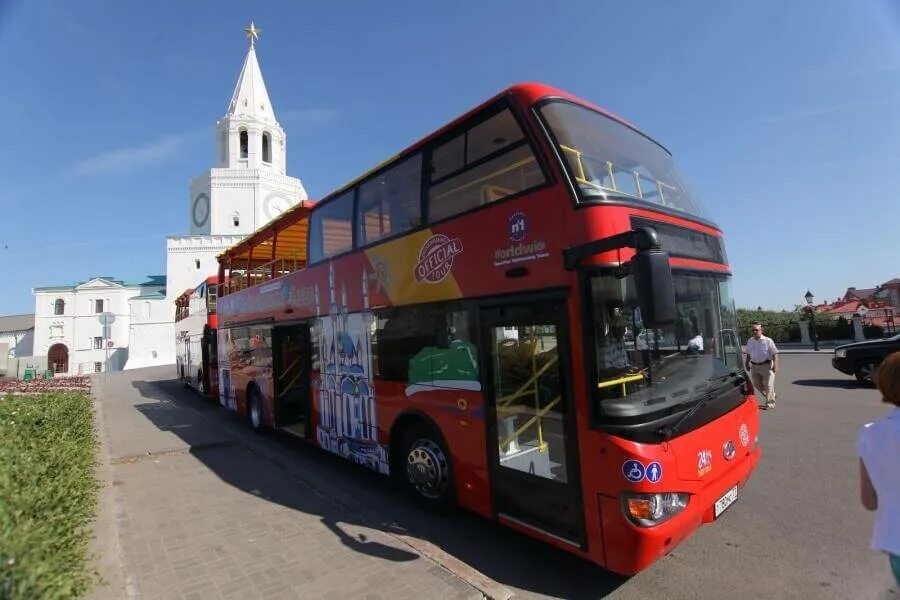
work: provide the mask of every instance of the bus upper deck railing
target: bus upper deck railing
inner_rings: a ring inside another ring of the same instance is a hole
[[[276,259],[247,270],[232,269],[227,279],[220,287],[220,295],[226,295],[264,283],[302,269],[306,266],[306,262],[296,257],[289,257]]]
[[[567,155],[577,183],[581,184],[600,191],[613,192],[656,203],[665,206],[675,206],[676,204],[666,199],[666,195],[678,195],[677,187],[649,176],[634,169],[628,169],[617,165],[610,161],[589,155],[576,148],[560,144],[559,148]]]

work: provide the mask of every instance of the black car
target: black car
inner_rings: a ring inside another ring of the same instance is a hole
[[[894,352],[900,351],[900,334],[888,338],[859,342],[836,347],[832,364],[838,370],[849,375],[854,375],[858,381],[871,383],[873,374],[877,367],[884,358]]]

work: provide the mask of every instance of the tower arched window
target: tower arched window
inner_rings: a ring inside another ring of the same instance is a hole
[[[248,156],[248,134],[247,130],[242,129],[239,133],[240,154],[240,158],[246,159]]]
[[[65,303],[63,299],[57,299],[54,304],[54,315],[64,315]]]
[[[269,132],[264,132],[262,138],[262,160],[267,163],[272,163],[271,152],[271,137]]]

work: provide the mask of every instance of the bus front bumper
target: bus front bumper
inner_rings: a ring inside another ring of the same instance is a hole
[[[702,525],[723,517],[735,502],[716,517],[716,504],[736,488],[738,500],[743,486],[747,483],[761,456],[761,447],[757,446],[716,479],[704,483],[703,487],[691,491],[690,501],[684,510],[667,521],[652,527],[640,527],[635,525],[624,515],[621,498],[598,495],[599,500],[606,562],[605,566],[608,570],[625,575],[635,574],[670,552]],[[672,489],[666,491],[683,491]]]

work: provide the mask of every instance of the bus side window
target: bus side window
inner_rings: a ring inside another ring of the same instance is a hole
[[[458,374],[474,372],[477,379],[477,353],[470,334],[469,313],[463,310],[456,310],[446,306],[430,305],[384,311],[378,315],[378,326],[373,347],[375,351],[376,376],[380,379],[407,382],[413,379],[425,377],[446,380],[448,368]],[[433,369],[438,369],[442,374],[432,374]]]
[[[309,242],[309,263],[314,263],[335,255],[351,250],[353,245],[352,224],[354,191],[351,190],[313,211],[310,221]]]
[[[431,186],[428,193],[428,221],[434,222],[501,199],[545,183],[545,177],[523,133],[509,109],[505,110],[474,126],[466,132],[437,147],[432,151],[431,172]]]

